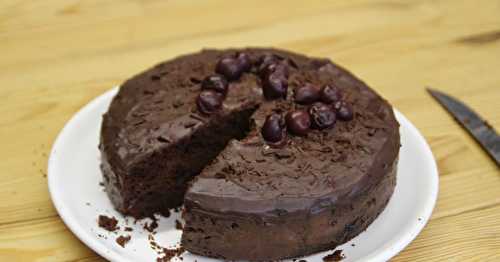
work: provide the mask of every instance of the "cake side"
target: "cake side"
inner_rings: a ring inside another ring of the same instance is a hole
[[[396,181],[397,162],[395,162],[381,181],[365,193],[352,198],[350,202],[338,203],[313,212],[309,211],[296,211],[291,213],[278,211],[264,215],[264,214],[245,215],[226,212],[209,212],[192,202],[186,201],[185,206],[186,210],[183,215],[188,224],[184,229],[182,239],[183,247],[195,254],[222,259],[260,261],[277,260],[304,256],[326,250],[330,250],[350,240],[366,229],[378,216],[384,209],[391,197]]]

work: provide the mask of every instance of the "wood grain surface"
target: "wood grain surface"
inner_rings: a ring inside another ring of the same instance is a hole
[[[73,236],[58,216],[49,198],[46,176],[47,157],[52,143],[66,121],[81,107],[92,99],[136,73],[162,60],[208,47],[269,46],[284,48],[310,55],[328,57],[351,70],[385,97],[417,126],[430,144],[438,163],[440,174],[440,188],[439,199],[431,220],[423,231],[394,261],[500,261],[500,171],[480,148],[424,90],[424,86],[431,86],[458,97],[475,109],[499,131],[500,123],[500,1],[452,0],[408,1],[372,1],[364,0],[342,1],[308,1],[292,0],[260,1],[130,0],[126,1],[96,0],[77,1],[73,0],[20,1],[0,0],[0,159],[0,261],[102,261],[99,257]]]

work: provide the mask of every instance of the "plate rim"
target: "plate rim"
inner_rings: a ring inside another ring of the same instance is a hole
[[[104,258],[113,261],[131,261],[117,252],[108,248],[105,244],[95,240],[95,238],[88,234],[84,228],[80,226],[76,219],[71,219],[71,213],[57,200],[58,194],[56,189],[55,174],[56,156],[57,150],[64,145],[65,138],[68,137],[68,130],[86,114],[101,103],[109,99],[109,104],[118,91],[119,86],[116,86],[111,89],[94,98],[83,106],[66,122],[54,141],[51,148],[49,157],[47,170],[48,188],[51,200],[56,210],[63,222],[74,235],[88,247]],[[411,229],[397,238],[387,243],[388,247],[381,250],[376,250],[366,255],[360,261],[385,261],[395,256],[411,243],[423,229],[429,221],[437,201],[439,189],[439,175],[435,158],[429,145],[423,136],[410,120],[405,117],[401,112],[393,108],[396,117],[401,126],[403,121],[416,139],[418,144],[423,146],[426,153],[425,157],[430,165],[430,183],[432,184],[431,191],[425,202],[424,208],[420,221],[412,223]]]

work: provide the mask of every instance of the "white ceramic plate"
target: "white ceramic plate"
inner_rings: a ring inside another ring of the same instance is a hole
[[[51,198],[60,216],[72,232],[88,246],[102,256],[113,261],[155,261],[158,256],[148,243],[148,232],[142,228],[144,220],[134,225],[131,219],[127,219],[115,211],[99,183],[103,179],[99,168],[100,160],[98,145],[102,115],[107,109],[118,88],[115,88],[95,99],[79,111],[65,126],[54,143],[48,163],[48,179]],[[346,258],[342,261],[385,261],[394,256],[412,241],[423,228],[431,215],[438,193],[438,174],[434,158],[428,145],[416,128],[400,113],[396,110],[396,116],[401,126],[401,147],[395,192],[386,208],[368,229],[349,242],[339,247]],[[180,219],[178,213],[173,213],[169,218],[160,218],[155,240],[162,246],[172,246],[180,241],[181,231],[175,229],[175,220]],[[97,227],[97,218],[101,213],[118,218],[121,229],[118,233],[111,233]],[[183,255],[183,262],[208,262],[216,260],[190,254],[186,251]],[[120,235],[132,235],[131,241],[123,248],[116,243],[115,238]],[[330,253],[334,250],[305,257],[308,262],[321,261],[324,256]],[[123,231],[125,224],[133,228],[132,232]]]

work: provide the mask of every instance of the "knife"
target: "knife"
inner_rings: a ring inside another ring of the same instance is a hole
[[[458,100],[442,92],[427,87],[427,91],[451,114],[470,134],[492,158],[496,163],[499,168],[500,166],[500,137],[494,129],[476,113],[466,105]]]

